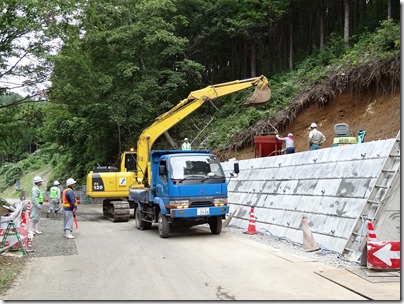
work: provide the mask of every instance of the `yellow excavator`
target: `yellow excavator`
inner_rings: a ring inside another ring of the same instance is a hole
[[[265,103],[271,98],[271,91],[268,81],[265,76],[251,78],[213,85],[191,92],[187,98],[181,101],[172,109],[156,118],[154,122],[141,133],[137,143],[137,150],[124,152],[121,157],[121,163],[120,168],[105,166],[97,166],[87,175],[87,195],[91,198],[101,198],[103,202],[103,215],[114,222],[129,221],[130,217],[130,209],[137,209],[140,200],[145,201],[155,196],[157,187],[155,178],[160,172],[158,168],[154,169],[158,165],[158,159],[154,160],[151,151],[154,142],[165,132],[185,118],[207,102],[232,93],[253,87],[255,87],[253,94],[242,107],[261,105]],[[161,156],[169,152],[161,152],[153,154]],[[215,163],[214,155],[210,162]],[[144,215],[141,220],[147,220]],[[177,153],[178,149],[171,152]],[[146,208],[141,208],[145,212]]]

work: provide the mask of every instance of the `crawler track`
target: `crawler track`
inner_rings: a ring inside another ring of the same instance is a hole
[[[114,201],[104,200],[103,203],[103,213],[104,217],[114,222],[125,222],[129,221],[130,217],[130,207],[128,202],[126,201]]]

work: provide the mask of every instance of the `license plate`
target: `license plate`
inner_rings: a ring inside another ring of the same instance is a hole
[[[197,215],[209,215],[209,208],[197,208]]]

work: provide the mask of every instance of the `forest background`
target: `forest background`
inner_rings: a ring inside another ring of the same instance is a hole
[[[386,91],[397,90],[400,84],[400,2],[390,0],[175,0],[78,0],[74,1],[56,0],[7,0],[0,5],[0,191],[12,185],[28,172],[52,167],[50,179],[66,180],[70,176],[84,184],[86,175],[96,164],[118,165],[121,152],[136,146],[138,136],[156,117],[170,109],[194,90],[214,84],[264,75],[269,79],[273,96],[267,104],[254,108],[241,108],[249,92],[235,93],[209,103],[171,129],[154,144],[154,149],[179,148],[184,136],[193,140],[193,148],[208,148],[220,155],[229,150],[237,150],[251,143],[253,136],[268,132],[268,125],[282,130],[294,116],[285,113],[302,94],[310,95],[306,102],[322,104],[349,86],[360,92],[377,83],[384,83]]]

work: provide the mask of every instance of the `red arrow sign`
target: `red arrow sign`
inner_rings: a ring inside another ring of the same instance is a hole
[[[367,258],[367,268],[372,269],[400,269],[400,241],[380,241],[376,242],[367,242],[367,249],[368,253]]]

